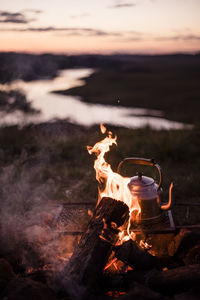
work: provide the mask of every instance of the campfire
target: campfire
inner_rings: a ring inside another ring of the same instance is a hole
[[[191,284],[192,288],[200,278],[200,272],[199,261],[200,255],[196,253],[200,248],[199,235],[184,228],[175,227],[171,211],[173,182],[169,188],[169,199],[167,203],[162,201],[162,174],[160,166],[153,159],[135,158],[124,159],[118,166],[118,172],[114,172],[105,159],[105,155],[116,142],[117,138],[109,131],[107,136],[93,146],[87,146],[88,154],[95,154],[94,168],[96,172],[96,178],[99,183],[97,205],[85,231],[82,236],[63,272],[62,286],[72,296],[78,299],[84,299],[91,296],[96,297],[122,297],[122,299],[129,299],[139,293],[146,299],[146,293],[150,294],[152,298],[163,297],[157,293],[172,295],[189,289]],[[119,174],[121,167],[124,163],[144,165],[155,167],[160,175],[158,184],[151,178],[144,176],[140,173],[130,179]],[[183,243],[190,235],[194,235],[195,253],[195,259],[188,260],[192,266],[184,265],[183,261],[179,261],[185,250],[181,249]],[[101,124],[101,133],[106,134],[106,128]]]
[[[94,147],[87,146],[89,154],[94,153],[97,157],[94,164],[94,167],[96,171],[96,178],[99,183],[99,202],[104,197],[109,197],[123,202],[129,207],[129,220],[128,224],[124,238],[129,239],[135,233],[130,231],[133,224],[143,224],[146,222],[156,221],[161,217],[162,211],[166,211],[170,209],[172,200],[172,193],[173,183],[171,183],[169,190],[169,200],[167,204],[161,204],[162,186],[162,174],[160,166],[152,159],[136,158],[127,158],[120,162],[117,172],[113,172],[110,165],[105,160],[105,153],[110,151],[110,147],[114,144],[116,144],[116,137],[112,138],[112,132],[108,132],[108,136],[101,141],[95,144]],[[131,178],[120,176],[120,170],[123,163],[152,166],[158,169],[160,179],[159,180],[159,184],[154,183],[153,179],[145,176],[139,171],[136,176]],[[102,133],[106,133],[106,128],[101,124],[100,128]]]
[[[92,203],[64,203],[58,207],[54,218],[49,214],[40,214],[42,220],[42,236],[40,227],[35,227],[35,241],[26,245],[26,249],[28,265],[25,272],[21,271],[18,279],[2,257],[0,261],[0,266],[9,273],[10,279],[15,278],[16,286],[29,291],[30,287],[46,293],[46,299],[63,299],[68,296],[72,299],[111,299],[118,298],[123,300],[136,298],[143,299],[168,299],[172,297],[185,297],[179,299],[199,299],[200,265],[200,231],[198,225],[182,226],[175,226],[171,209],[173,201],[172,197],[173,183],[169,186],[169,199],[163,199],[162,184],[162,172],[158,163],[152,159],[130,157],[120,162],[116,172],[113,171],[111,165],[106,162],[105,154],[111,150],[112,145],[117,145],[117,138],[101,124],[101,132],[105,137],[93,146],[87,146],[88,154],[95,156],[94,167],[98,183],[98,200],[95,208]],[[127,164],[143,167],[148,166],[158,171],[159,179],[155,180],[140,172],[131,178],[120,175]],[[41,255],[38,260],[37,246],[45,250],[45,258]],[[7,288],[8,295],[13,285]],[[21,269],[19,266],[15,266],[15,270]],[[46,290],[47,286],[51,287],[50,291]],[[54,289],[54,295],[50,294]]]

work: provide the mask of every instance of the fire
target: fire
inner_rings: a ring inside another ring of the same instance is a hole
[[[117,145],[117,136],[113,137],[112,132],[109,131],[107,136],[102,140],[96,143],[93,147],[87,145],[87,149],[90,154],[95,154],[97,158],[94,163],[94,168],[96,171],[96,178],[100,185],[98,189],[99,194],[98,201],[99,203],[103,197],[110,197],[114,199],[123,201],[129,208],[130,214],[130,218],[129,225],[127,229],[128,234],[130,234],[129,230],[132,218],[136,218],[140,212],[140,207],[137,199],[132,196],[128,187],[128,182],[129,184],[130,178],[128,177],[124,177],[117,173],[113,171],[110,164],[105,161],[105,153],[109,152],[112,145]],[[107,131],[106,127],[101,124],[100,128],[103,135]]]

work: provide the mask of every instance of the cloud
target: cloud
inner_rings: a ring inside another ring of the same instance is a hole
[[[137,5],[133,3],[117,3],[119,4],[115,4],[111,6],[108,7],[112,9],[122,8],[133,7]]]
[[[137,5],[136,3],[129,2],[121,0],[116,0],[114,4],[109,6],[108,7],[108,8],[115,9],[124,8],[133,7]]]
[[[160,42],[167,41],[177,42],[180,41],[200,41],[200,35],[189,33],[191,34],[178,34],[170,36],[154,36],[151,34],[144,33],[140,32],[128,31],[130,32],[124,32],[121,41],[127,42],[136,41],[156,41]]]
[[[22,11],[24,12],[28,12],[36,14],[40,14],[44,11],[40,10],[34,9],[26,9]]]
[[[200,40],[200,35],[190,34],[179,34],[181,35],[167,36],[156,37],[155,40],[160,41],[185,41]]]
[[[144,39],[140,37],[127,37],[129,38],[124,38],[123,41],[126,42],[137,41],[141,41]]]
[[[36,27],[18,28],[0,29],[0,31],[4,31],[25,32],[62,32],[66,34],[66,35],[70,35],[89,36],[120,36],[123,34],[119,32],[111,32],[98,29],[88,28],[68,27],[57,27],[50,26],[46,27]]]
[[[24,13],[20,12],[14,12],[16,13],[5,11],[0,11],[0,23],[12,23],[27,24],[35,19],[27,19],[27,18]]]

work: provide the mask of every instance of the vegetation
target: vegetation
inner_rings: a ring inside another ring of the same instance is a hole
[[[35,113],[39,112],[37,111],[31,107],[31,103],[27,101],[26,97],[22,91],[16,90],[12,90],[8,92],[6,91],[0,91],[0,111],[4,112],[5,113],[11,113],[17,110],[19,110],[25,113]]]

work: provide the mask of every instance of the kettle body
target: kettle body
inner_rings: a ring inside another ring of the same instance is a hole
[[[118,167],[118,174],[123,163],[127,163],[152,166],[157,168],[159,175],[159,183],[156,183],[154,179],[146,176],[139,172],[133,177],[129,180],[128,187],[132,196],[133,201],[137,201],[139,203],[141,211],[139,215],[137,215],[136,220],[138,223],[153,220],[159,218],[164,210],[169,210],[171,206],[172,202],[172,193],[173,183],[171,183],[169,190],[169,198],[168,203],[164,204],[162,202],[162,172],[160,167],[153,159],[137,158],[126,158],[122,161],[121,161]]]

